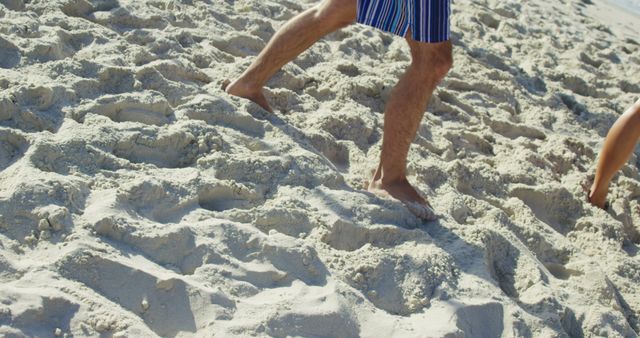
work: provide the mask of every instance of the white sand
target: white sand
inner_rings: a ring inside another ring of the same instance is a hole
[[[284,21],[316,2],[279,0],[216,1],[88,0],[0,0],[0,336],[167,336],[248,337],[637,337],[640,326],[640,176],[635,155],[612,184],[610,213],[586,205],[580,183],[591,173],[604,136],[619,114],[640,96],[640,40],[622,36],[630,30],[607,26],[601,1],[562,0],[558,1],[456,0],[453,11],[454,68],[436,91],[409,157],[410,180],[429,196],[441,220],[423,224],[397,202],[381,199],[360,189],[377,160],[381,142],[384,102],[409,59],[405,41],[357,24],[327,37],[286,67],[269,83],[268,96],[279,113],[272,117],[246,101],[229,97],[218,88],[223,79],[238,75]]]

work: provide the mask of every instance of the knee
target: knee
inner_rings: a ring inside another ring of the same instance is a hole
[[[453,57],[450,50],[446,53],[444,53],[435,59],[434,67],[434,71],[438,80],[442,80],[447,74],[453,66]]]
[[[355,21],[356,13],[356,4],[355,0],[325,0],[315,7],[315,12],[314,16],[316,20],[322,21],[324,24],[334,28],[341,28],[349,25]]]
[[[453,59],[451,47],[449,43],[445,43],[444,45],[434,48],[430,46],[430,48],[424,51],[414,53],[412,59],[412,66],[416,67],[419,71],[427,76],[435,77],[436,81],[442,80],[453,66]]]

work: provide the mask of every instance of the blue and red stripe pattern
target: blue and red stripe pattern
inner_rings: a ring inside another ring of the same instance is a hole
[[[450,36],[450,26],[449,22],[450,12],[450,0],[358,0],[357,5],[357,22],[405,37],[410,28],[412,37],[416,41],[433,43],[447,41]]]

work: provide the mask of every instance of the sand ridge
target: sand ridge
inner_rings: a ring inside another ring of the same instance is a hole
[[[384,102],[410,60],[405,41],[357,24],[325,37],[271,79],[265,92],[278,114],[270,115],[252,103],[226,95],[219,85],[242,71],[284,21],[316,2],[279,0],[258,1],[0,0],[0,284],[0,334],[10,336],[152,336],[464,337],[636,337],[640,331],[640,263],[637,254],[640,241],[639,176],[636,154],[611,186],[611,213],[588,206],[580,185],[592,170],[602,139],[619,114],[640,96],[640,85],[632,75],[640,72],[640,42],[618,35],[591,14],[600,2],[565,0],[550,3],[484,0],[454,1],[452,21],[455,66],[435,92],[410,153],[409,177],[430,199],[441,219],[423,224],[400,203],[382,199],[361,189],[380,152]]]

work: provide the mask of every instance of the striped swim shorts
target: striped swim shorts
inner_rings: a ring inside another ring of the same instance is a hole
[[[357,0],[357,22],[377,28],[404,37],[410,28],[413,40],[432,43],[447,41],[450,35],[449,19],[450,13],[450,0]]]

